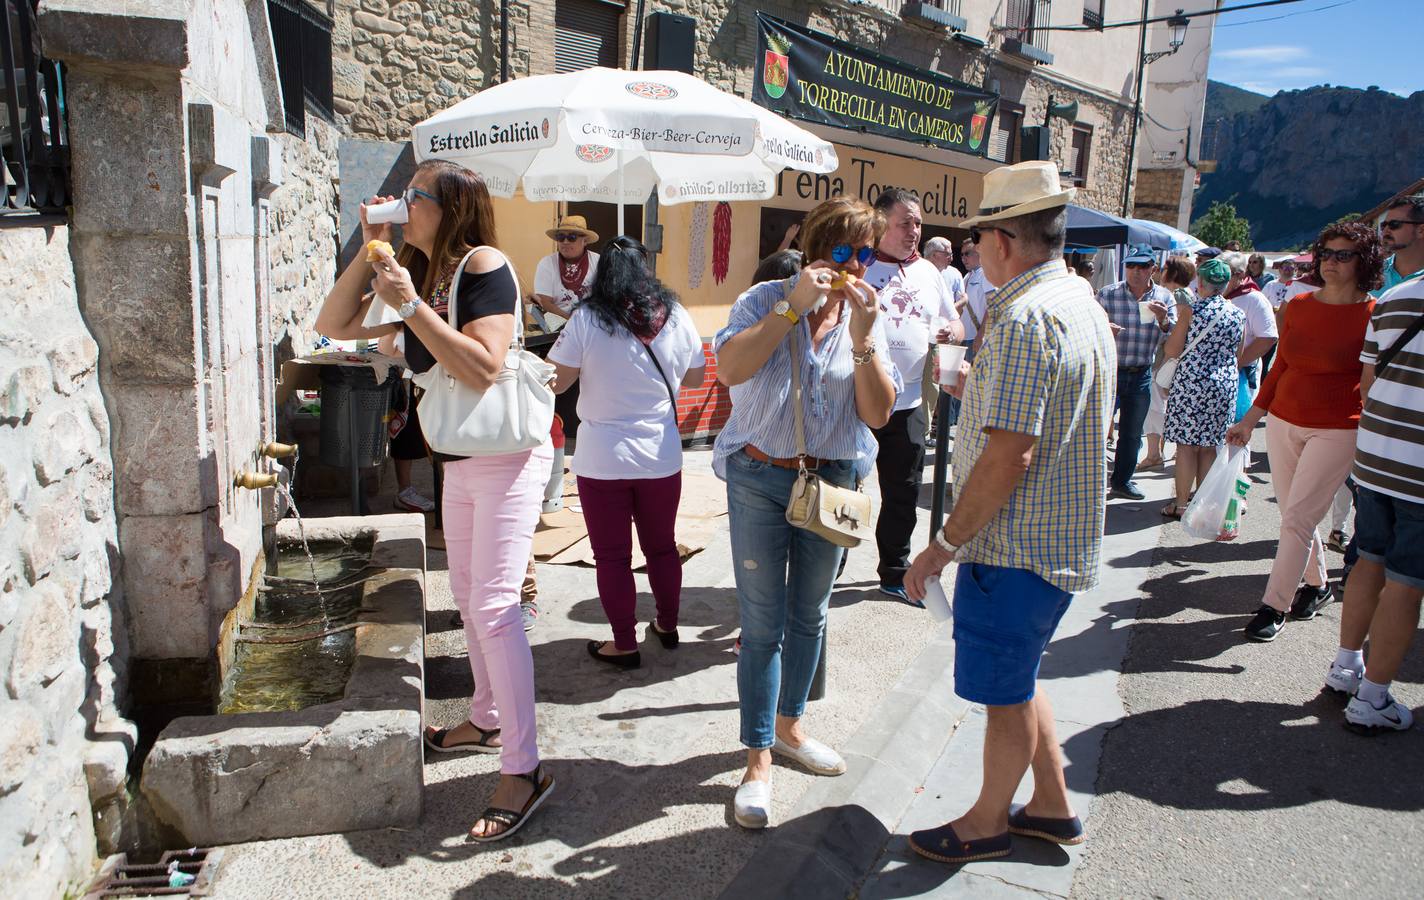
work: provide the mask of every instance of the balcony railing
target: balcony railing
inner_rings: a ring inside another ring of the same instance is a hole
[[[1006,23],[1020,42],[1044,50],[1048,49],[1048,31],[1044,29],[1050,24],[1051,12],[1051,0],[1008,0]]]
[[[35,25],[38,0],[4,0],[4,14],[0,18],[0,78],[3,84],[0,101],[0,179],[4,192],[0,208],[0,227],[49,224],[66,219],[69,202],[69,146],[65,115],[63,70],[59,64],[40,55],[39,40]]]

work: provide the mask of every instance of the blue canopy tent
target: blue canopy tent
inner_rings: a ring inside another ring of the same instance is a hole
[[[1166,236],[1172,243],[1168,249],[1175,251],[1193,252],[1207,246],[1200,239],[1167,225],[1150,220],[1134,219],[1131,222],[1152,231]]]
[[[1157,250],[1170,250],[1172,245],[1172,237],[1148,228],[1135,221],[1126,220],[1113,215],[1073,204],[1067,206],[1067,230],[1066,241],[1069,247],[1111,247],[1126,244],[1146,244]]]

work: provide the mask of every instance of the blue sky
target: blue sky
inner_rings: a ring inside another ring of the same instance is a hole
[[[1265,94],[1323,84],[1363,88],[1373,85],[1404,96],[1424,88],[1424,69],[1418,65],[1419,41],[1424,34],[1424,0],[1303,0],[1297,3],[1220,14],[1213,39],[1209,78]],[[1189,10],[1209,5],[1201,0],[1182,0],[1182,6]],[[1226,0],[1222,5],[1231,6],[1241,0]]]

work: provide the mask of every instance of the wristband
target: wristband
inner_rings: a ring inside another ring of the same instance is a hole
[[[949,554],[952,559],[956,557],[960,547],[951,543],[945,538],[942,530],[936,532],[933,536],[933,542],[943,550]]]

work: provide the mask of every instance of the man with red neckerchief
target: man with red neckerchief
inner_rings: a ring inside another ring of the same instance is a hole
[[[590,291],[600,255],[588,249],[588,244],[598,241],[598,234],[588,228],[584,216],[562,216],[557,227],[547,230],[545,234],[556,242],[558,251],[541,259],[537,266],[534,281],[533,303],[543,312],[560,318],[559,324],[570,317],[574,308]]]

